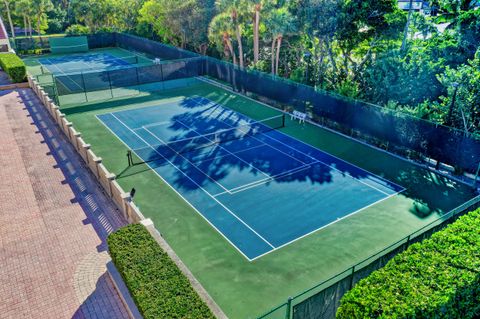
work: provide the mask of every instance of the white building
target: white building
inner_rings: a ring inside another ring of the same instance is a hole
[[[429,2],[430,1],[418,0],[412,0],[412,10],[428,15],[435,14],[434,9],[435,8],[430,7]],[[398,4],[399,8],[405,11],[409,11],[410,9],[410,0],[398,0]]]

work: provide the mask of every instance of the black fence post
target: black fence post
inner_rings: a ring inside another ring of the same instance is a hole
[[[140,83],[138,71],[138,67],[135,67],[136,75],[136,82],[138,86]]]
[[[293,298],[291,297],[289,297],[287,301],[287,305],[286,310],[285,319],[290,319],[291,310],[291,306]]]
[[[86,102],[88,102],[87,90],[86,89],[85,81],[83,72],[81,72],[82,84],[82,86],[84,91]]]
[[[109,71],[106,71],[109,84],[109,88],[111,95],[112,99],[114,97],[113,92],[112,84],[111,80],[110,73]]]
[[[352,268],[352,269],[350,281],[349,286],[349,290],[353,288],[354,281],[355,267],[354,265]]]

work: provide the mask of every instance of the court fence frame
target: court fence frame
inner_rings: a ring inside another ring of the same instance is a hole
[[[199,75],[203,61],[202,57],[191,57],[179,59],[164,61],[158,64],[148,65],[135,65],[123,66],[101,71],[89,71],[73,73],[59,74],[54,74],[50,73],[35,75],[36,82],[42,83],[42,87],[59,106],[64,106],[60,97],[77,95],[77,99],[70,103],[76,103],[98,101],[105,100],[104,95],[99,99],[89,98],[89,93],[104,91],[104,93],[108,92],[109,98],[123,97],[116,91],[126,88],[137,88],[141,91],[141,86],[150,84],[161,83],[183,79],[192,79]],[[76,84],[73,88],[67,86],[68,82]]]
[[[136,223],[142,223],[152,236],[178,267],[183,274],[187,277],[194,289],[210,309],[217,319],[228,319],[222,310],[208,293],[195,276],[194,276],[169,245],[162,237],[151,219],[145,218],[138,207],[133,201],[130,193],[125,192],[116,180],[117,176],[109,171],[102,162],[102,158],[97,156],[91,149],[91,145],[86,143],[83,139],[81,133],[74,128],[73,124],[67,120],[65,115],[44,90],[40,84],[32,77],[28,75],[28,85],[32,89],[55,123],[60,129],[85,163],[86,168],[93,174],[101,188],[103,188],[105,196],[110,198],[124,218],[129,224]],[[129,312],[132,313],[131,306],[124,299],[124,304]],[[116,287],[122,299],[124,292]]]
[[[51,50],[50,42],[50,38],[56,38],[75,37],[78,35],[68,35],[59,35],[51,36],[45,35],[29,37],[16,37],[12,44],[19,55],[25,55],[49,53]],[[115,34],[113,33],[99,32],[101,33],[90,34],[86,35],[89,49],[101,48],[108,47],[112,47],[116,45],[115,38]]]
[[[404,251],[413,244],[428,238],[436,232],[444,228],[455,221],[461,216],[480,207],[480,195],[479,195],[458,206],[442,216],[383,249],[378,252],[329,278],[302,292],[292,297],[290,297],[283,303],[273,308],[256,319],[330,319],[335,318],[336,311],[340,305],[340,301],[344,294],[350,290],[362,279],[366,277],[374,271],[379,269],[386,265],[390,260],[398,254]]]
[[[480,137],[476,135],[428,121],[403,113],[363,102],[357,101],[278,77],[260,72],[242,69],[236,65],[176,48],[150,40],[123,33],[112,33],[113,45],[131,50],[143,51],[168,59],[176,59],[162,63],[162,67],[155,69],[162,76],[153,78],[156,82],[169,81],[164,77],[163,68],[172,68],[175,79],[194,77],[203,77],[210,78],[238,93],[286,112],[296,110],[307,114],[312,122],[393,154],[424,165],[433,161],[455,167],[457,171],[478,174],[480,167]],[[325,318],[333,318],[342,296],[360,280],[383,266],[397,254],[408,248],[411,244],[421,241],[454,221],[460,216],[480,206],[480,196],[477,196],[450,211],[434,221],[358,263],[322,282],[292,297],[258,318],[292,318],[296,319]],[[49,100],[42,88],[39,96]],[[61,117],[61,113],[58,109],[53,111],[54,116]],[[179,61],[183,61],[183,66],[176,65]],[[195,61],[195,63],[185,63],[185,61]]]
[[[234,91],[270,105],[283,111],[291,112],[295,110],[307,114],[309,119],[313,122],[397,155],[423,164],[428,163],[437,169],[441,167],[453,170],[460,175],[467,172],[472,177],[480,171],[480,135],[435,123],[402,112],[355,100],[302,84],[277,76],[253,70],[248,70],[233,64],[126,33],[100,33],[87,36],[89,48],[118,47],[132,51],[142,52],[162,59],[163,70],[156,69],[156,65],[137,68],[137,73],[144,73],[151,77],[148,83],[164,82],[170,79],[165,73],[165,69],[170,67],[173,71],[166,71],[176,78],[202,76],[209,77],[229,86]],[[129,83],[126,77],[118,76],[118,80],[110,81],[110,86],[134,86],[135,82]],[[180,66],[174,61],[190,61],[196,61],[195,65],[187,64]],[[104,72],[99,76],[115,78],[115,69],[108,74]],[[85,90],[95,90],[95,86]],[[93,76],[91,72],[85,74]],[[130,79],[137,78],[133,75]]]

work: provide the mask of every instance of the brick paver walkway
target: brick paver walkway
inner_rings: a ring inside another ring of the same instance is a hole
[[[108,234],[125,223],[119,216],[113,205],[102,194],[99,187],[85,168],[74,150],[54,124],[31,90],[23,89],[14,91],[0,91],[0,318],[127,318],[126,312],[105,270],[105,263],[109,259],[106,249],[105,239]]]
[[[11,84],[12,83],[6,73],[0,69],[0,86],[3,85]]]

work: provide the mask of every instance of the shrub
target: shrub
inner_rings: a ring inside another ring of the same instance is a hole
[[[133,224],[122,228],[109,236],[107,240],[112,259],[122,276],[140,312],[146,319],[151,318],[214,318],[208,307],[199,297],[193,289],[188,280],[150,234],[144,226],[139,224]]]
[[[465,215],[443,230],[436,233],[429,239],[411,246],[404,252],[396,256],[384,267],[362,280],[342,298],[340,307],[337,312],[337,318],[463,318],[478,318],[480,314],[480,209]]]
[[[69,35],[86,35],[91,33],[90,29],[88,26],[84,26],[79,24],[72,24],[74,25],[70,25],[65,31],[66,34]]]
[[[18,56],[13,53],[4,53],[0,55],[0,66],[9,76],[13,82],[17,83],[24,82],[26,77],[26,68],[24,63]]]

